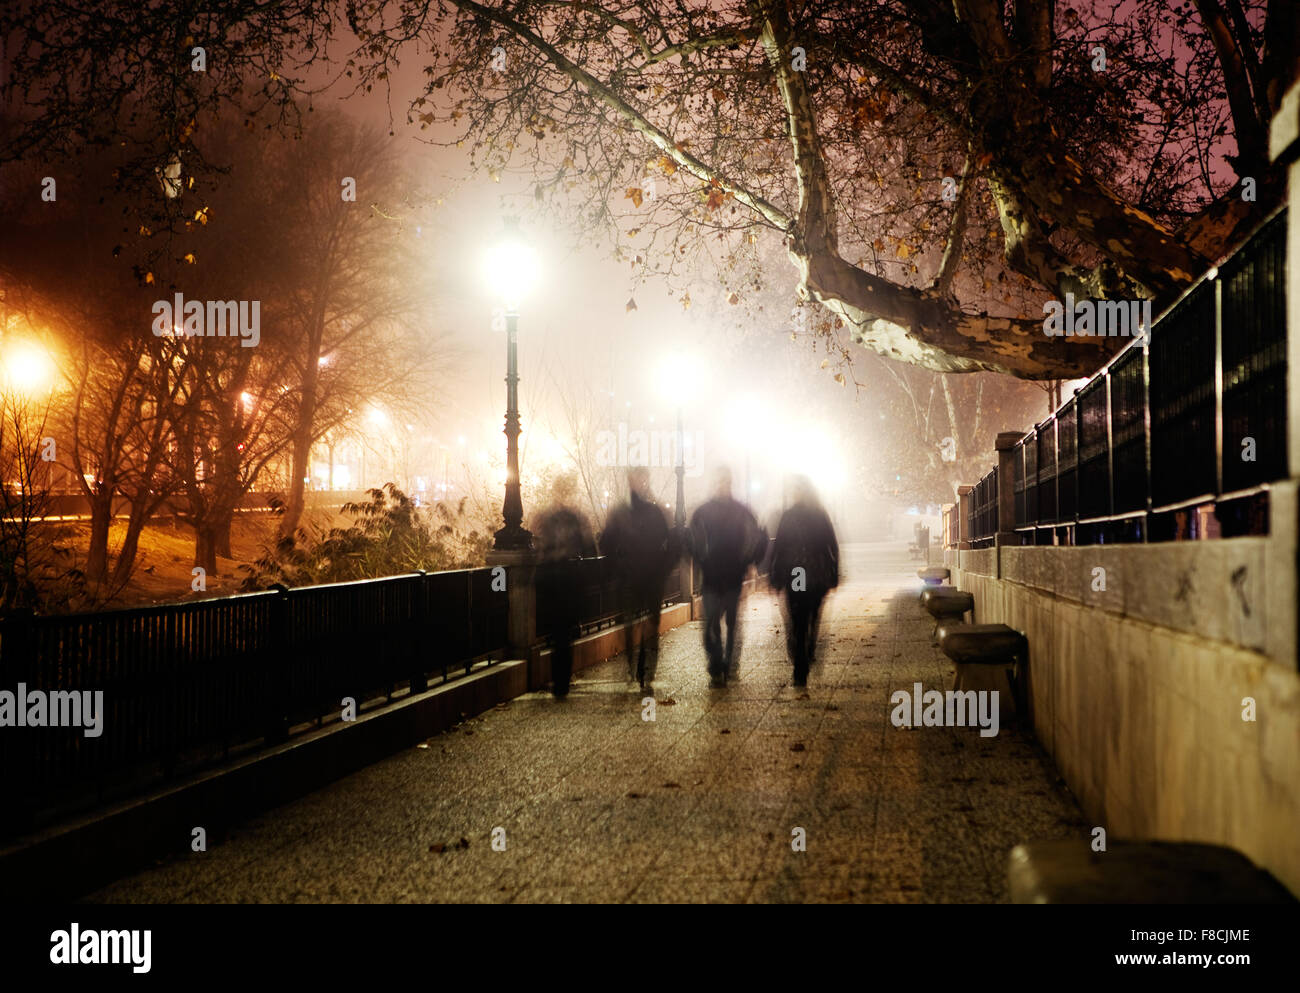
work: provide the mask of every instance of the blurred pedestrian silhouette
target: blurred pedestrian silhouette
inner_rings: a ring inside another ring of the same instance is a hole
[[[651,692],[657,664],[660,614],[666,580],[679,553],[665,513],[654,501],[650,492],[650,473],[645,467],[634,467],[628,471],[629,502],[612,510],[600,542],[602,554],[608,556],[619,588],[626,623],[628,679],[638,682],[643,692]]]
[[[767,550],[767,538],[749,508],[732,497],[732,479],[730,470],[724,467],[717,471],[714,496],[694,512],[687,537],[691,553],[701,568],[704,621],[704,643],[711,686],[720,687],[738,676],[739,637],[738,612],[741,588],[750,564],[761,562]],[[721,630],[724,619],[726,625],[725,644]]]
[[[553,482],[550,504],[536,518],[533,528],[537,553],[536,585],[539,602],[539,622],[551,645],[552,692],[558,698],[566,697],[570,686],[573,659],[572,642],[577,636],[581,614],[582,582],[581,559],[597,554],[588,518],[575,507],[576,481],[572,475],[563,474]]]
[[[792,504],[782,515],[773,544],[769,581],[773,589],[784,593],[783,611],[787,635],[787,644],[796,688],[806,686],[810,667],[814,664],[820,612],[825,596],[839,583],[839,549],[833,525],[807,478],[798,475],[791,482]]]

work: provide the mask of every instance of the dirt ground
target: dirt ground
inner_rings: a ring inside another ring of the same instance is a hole
[[[262,558],[275,538],[278,517],[261,512],[238,514],[232,527],[231,542],[232,558],[218,557],[218,571],[205,577],[206,591],[192,590],[193,576],[194,535],[192,529],[182,524],[166,521],[148,525],[141,533],[135,570],[129,583],[106,607],[126,607],[224,595],[239,592],[239,585],[248,573],[240,567]],[[89,531],[88,522],[69,526],[59,541],[60,546],[75,549],[79,566],[83,560]],[[311,511],[304,515],[303,523],[347,524],[342,515],[327,511]],[[125,521],[114,521],[110,536],[110,556],[114,558],[125,533]]]

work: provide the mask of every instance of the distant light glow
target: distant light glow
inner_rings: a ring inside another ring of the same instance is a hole
[[[658,371],[658,383],[660,391],[667,400],[675,406],[682,406],[686,400],[695,395],[700,373],[698,362],[690,356],[683,353],[674,353],[662,359]]]
[[[3,378],[5,387],[24,393],[37,393],[52,386],[54,381],[54,363],[46,351],[29,342],[19,342],[18,344],[5,346],[3,354]]]
[[[517,233],[511,232],[491,246],[485,254],[483,265],[483,276],[490,290],[510,308],[514,307],[531,292],[536,285],[540,275],[540,265],[536,252]]]
[[[839,451],[827,433],[816,427],[794,427],[782,440],[779,449],[789,470],[794,473],[805,475],[824,498],[838,493],[845,484],[847,476],[843,453]]]

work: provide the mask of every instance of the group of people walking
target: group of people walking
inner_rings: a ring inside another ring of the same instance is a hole
[[[699,566],[703,619],[703,639],[710,687],[720,688],[739,679],[741,590],[751,567],[765,568],[770,586],[782,596],[788,651],[795,687],[805,687],[815,656],[820,613],[825,597],[839,583],[839,549],[834,527],[807,478],[795,477],[790,487],[790,500],[771,539],[748,506],[733,497],[731,471],[718,469],[712,497],[695,511],[685,532],[672,528],[664,511],[653,499],[648,468],[636,467],[628,471],[629,501],[613,509],[599,538],[599,552],[608,557],[619,587],[627,638],[627,676],[645,692],[652,692],[656,671],[661,606],[667,579],[677,563],[688,557]],[[542,613],[552,649],[552,691],[558,698],[567,695],[572,671],[572,645],[580,619],[580,560],[596,553],[596,542],[586,517],[573,506],[573,477],[562,477],[553,491],[552,503],[533,524],[538,554],[537,586],[546,607]]]

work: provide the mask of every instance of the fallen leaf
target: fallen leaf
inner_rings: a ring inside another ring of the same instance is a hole
[[[789,747],[792,752],[802,752],[806,750],[805,745],[801,742],[796,742]]]
[[[441,854],[445,851],[446,847],[445,843],[437,843],[429,846],[429,851],[435,853]]]

